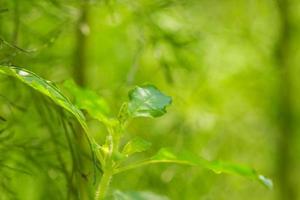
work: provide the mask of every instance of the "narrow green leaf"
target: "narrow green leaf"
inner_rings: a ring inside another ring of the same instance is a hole
[[[127,157],[135,153],[137,153],[145,151],[150,148],[151,144],[151,143],[147,141],[140,138],[135,138],[131,140],[124,146],[122,153],[124,155]]]
[[[22,68],[11,66],[1,66],[0,64],[0,73],[7,75],[12,76],[18,79],[32,88],[47,96],[51,99],[58,105],[62,107],[70,112],[74,115],[84,128],[86,128],[85,119],[83,115],[80,110],[79,110],[70,102],[68,98],[64,96],[56,86],[50,81],[44,79],[40,77],[34,73]]]
[[[4,66],[0,65],[0,73],[1,73],[5,75],[11,76],[21,81],[32,88],[44,95],[48,97],[59,106],[60,106],[74,115],[84,130],[84,132],[86,135],[90,144],[92,150],[94,153],[94,151],[96,144],[93,138],[89,136],[88,132],[88,128],[86,123],[85,118],[81,111],[74,105],[72,104],[68,98],[64,96],[60,90],[50,81],[44,79],[32,72],[28,70],[19,67],[11,66]]]
[[[165,95],[158,90],[155,86],[149,85],[145,85],[143,86],[138,86],[129,92],[129,96],[128,111],[130,117],[158,117],[164,115],[166,112],[166,107],[171,104],[172,100],[171,97]]]
[[[32,72],[28,70],[19,67],[11,66],[6,66],[0,65],[0,73],[10,76],[14,77],[42,94],[48,97],[59,106],[70,112],[78,121],[83,129],[86,136],[88,140],[92,154],[94,165],[95,168],[96,164],[96,157],[95,152],[97,149],[97,144],[95,140],[89,135],[88,131],[88,127],[84,116],[80,110],[75,106],[71,103],[69,99],[63,95],[61,91],[50,81],[44,79]]]
[[[110,110],[108,105],[104,99],[94,92],[94,91],[82,88],[78,86],[77,86],[75,82],[71,80],[69,80],[64,82],[64,86],[73,97],[74,97],[76,106],[79,108],[88,112],[90,116],[100,121],[105,123],[109,121],[107,114],[108,114]]]
[[[274,186],[271,180],[259,174],[253,169],[249,167],[224,162],[220,161],[209,161],[203,158],[195,156],[189,153],[183,153],[180,155],[176,155],[167,149],[163,148],[157,152],[154,156],[148,159],[117,169],[115,173],[119,173],[128,170],[150,164],[159,163],[169,163],[182,164],[186,165],[203,167],[212,171],[218,174],[223,173],[233,174],[238,175],[258,181],[270,189]]]

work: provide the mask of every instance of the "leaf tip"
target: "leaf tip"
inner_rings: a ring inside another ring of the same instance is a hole
[[[258,180],[265,186],[269,189],[273,189],[273,181],[270,179],[262,175],[258,175]]]

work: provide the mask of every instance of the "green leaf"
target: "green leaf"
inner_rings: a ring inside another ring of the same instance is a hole
[[[151,192],[145,192],[147,191],[141,192],[122,192],[118,190],[117,190],[113,192],[113,196],[112,200],[168,200],[170,199],[164,196],[158,195]]]
[[[124,146],[122,153],[124,155],[127,157],[135,153],[137,153],[145,151],[150,148],[151,144],[151,143],[140,138],[135,138],[131,140]]]
[[[138,86],[129,92],[129,96],[128,111],[130,117],[158,117],[164,115],[166,112],[166,107],[171,104],[172,100],[171,97],[165,95],[158,90],[155,86],[149,85],[145,85],[143,86]]]
[[[96,170],[96,153],[98,145],[97,144],[93,137],[90,136],[89,133],[85,118],[81,111],[74,105],[71,102],[68,98],[64,96],[62,92],[50,81],[44,79],[32,72],[28,70],[19,67],[11,66],[6,66],[0,65],[0,73],[6,75],[11,76],[17,79],[44,95],[48,97],[55,103],[59,106],[70,112],[77,120],[80,124],[84,131],[84,133],[89,143],[90,148],[92,153],[92,157],[94,165],[94,170]]]
[[[18,79],[32,88],[47,96],[51,99],[58,105],[62,107],[72,113],[84,127],[85,125],[85,119],[83,115],[80,110],[79,110],[70,102],[68,98],[64,96],[58,88],[50,81],[44,79],[40,77],[34,73],[22,68],[10,66],[1,66],[0,64],[0,73],[7,75],[12,76]]]
[[[239,165],[220,161],[209,161],[205,159],[191,154],[186,152],[180,155],[176,155],[167,149],[163,148],[157,152],[154,156],[148,159],[117,169],[115,173],[119,173],[128,170],[150,164],[159,163],[171,163],[188,165],[193,166],[203,167],[212,171],[218,174],[223,173],[233,174],[238,175],[258,181],[270,189],[274,186],[271,180],[259,174],[253,169],[249,167]]]
[[[44,95],[48,97],[59,106],[60,106],[74,115],[84,130],[84,132],[86,135],[89,141],[92,150],[94,150],[96,144],[92,137],[89,136],[87,126],[84,115],[82,113],[76,106],[72,104],[68,98],[64,96],[60,90],[50,81],[44,79],[32,72],[28,70],[19,67],[11,66],[4,66],[0,65],[0,73],[4,74],[5,75],[11,76],[21,81],[32,88]]]
[[[104,99],[94,92],[94,91],[82,88],[78,86],[77,86],[75,82],[71,80],[69,80],[64,82],[64,86],[73,97],[74,97],[76,106],[81,109],[87,111],[90,116],[102,122],[107,123],[109,120],[107,116],[110,110],[108,105]]]

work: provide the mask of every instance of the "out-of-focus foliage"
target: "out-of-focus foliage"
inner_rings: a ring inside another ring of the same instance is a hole
[[[98,95],[94,92],[86,89],[83,89],[77,86],[74,82],[75,81],[65,81],[64,86],[68,92],[72,94],[72,95],[75,100],[74,100],[77,107],[83,110],[86,110],[90,115],[92,117],[99,120],[99,121],[103,121],[105,122],[110,109],[105,100]]]
[[[223,160],[253,167],[274,180],[274,190],[270,191],[258,184],[236,176],[218,175],[198,168],[173,165],[151,166],[116,175],[112,182],[112,189],[119,189],[114,196],[125,199],[132,194],[144,199],[150,196],[154,199],[221,199],[244,200],[261,199],[267,200],[280,199],[280,171],[288,181],[286,187],[295,193],[292,199],[299,199],[300,162],[298,158],[300,151],[298,91],[300,87],[299,74],[299,1],[241,0],[218,1],[214,0],[138,0],[134,1],[104,0],[64,0],[0,0],[0,64],[7,65],[24,66],[60,86],[63,81],[77,77],[75,67],[80,59],[84,72],[84,87],[94,91],[109,102],[111,115],[117,115],[119,107],[127,98],[127,92],[133,85],[154,84],[173,98],[172,106],[160,120],[138,119],[128,127],[128,135],[147,138],[153,150],[166,146],[176,153],[184,149],[208,160]],[[74,189],[74,180],[68,185],[71,175],[65,172],[75,167],[72,157],[76,158],[77,152],[71,150],[68,141],[73,143],[75,148],[78,136],[76,121],[67,113],[42,96],[29,90],[21,84],[1,75],[0,82],[0,199],[76,199],[77,193]],[[292,112],[291,129],[282,134],[280,124],[286,115],[277,113],[285,108],[280,96],[289,90],[289,106]],[[87,123],[98,142],[104,141],[105,129],[92,118],[87,118]],[[283,47],[278,43],[290,44],[284,47],[285,65],[289,66],[289,77],[282,81],[282,62],[278,62],[278,49]],[[93,190],[93,169],[87,169],[76,175],[78,179],[88,180],[89,187]],[[285,28],[281,6],[286,5],[289,25],[288,40],[281,40]],[[279,148],[281,141],[287,141],[286,169],[280,168],[281,152]],[[89,102],[81,102],[82,108],[88,112],[96,110],[87,106]],[[134,155],[138,158],[142,155],[153,155],[152,150]],[[140,191],[152,191],[145,194],[135,194]],[[72,98],[73,91],[64,90]],[[92,101],[95,96],[86,90]],[[104,102],[98,104],[106,111]]]

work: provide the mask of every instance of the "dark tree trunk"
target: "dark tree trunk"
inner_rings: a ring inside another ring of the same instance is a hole
[[[76,40],[74,56],[74,61],[73,66],[74,64],[73,72],[73,76],[75,80],[80,86],[84,86],[86,83],[86,76],[87,60],[86,56],[88,51],[87,46],[87,38],[89,30],[88,15],[88,2],[85,0],[83,0],[81,6],[79,19],[78,19],[76,27]]]
[[[89,27],[88,19],[89,9],[88,0],[81,0],[80,15],[77,22],[76,26],[75,35],[75,43],[73,65],[73,77],[77,84],[81,86],[86,86],[86,78],[87,58],[86,58],[88,51],[87,41],[88,37]],[[79,148],[79,151],[81,151],[79,160],[80,164],[79,169],[79,179],[77,183],[77,186],[80,192],[80,200],[87,200],[91,199],[90,193],[88,187],[89,189],[89,182],[91,177],[87,176],[91,174],[90,169],[91,162],[88,158],[84,156],[88,150],[88,146],[82,129],[79,126],[75,129],[78,131],[77,140],[77,144]]]
[[[292,149],[292,143],[294,136],[294,123],[292,95],[292,79],[291,74],[292,68],[290,64],[291,56],[292,52],[290,47],[291,41],[291,31],[292,29],[289,18],[289,0],[278,0],[279,16],[280,17],[281,29],[276,51],[276,56],[279,73],[279,86],[278,95],[279,99],[278,116],[278,123],[279,127],[280,135],[278,143],[278,159],[277,170],[279,193],[279,200],[290,200],[295,199],[295,190],[291,181],[292,179],[290,172],[292,161],[291,153]]]

